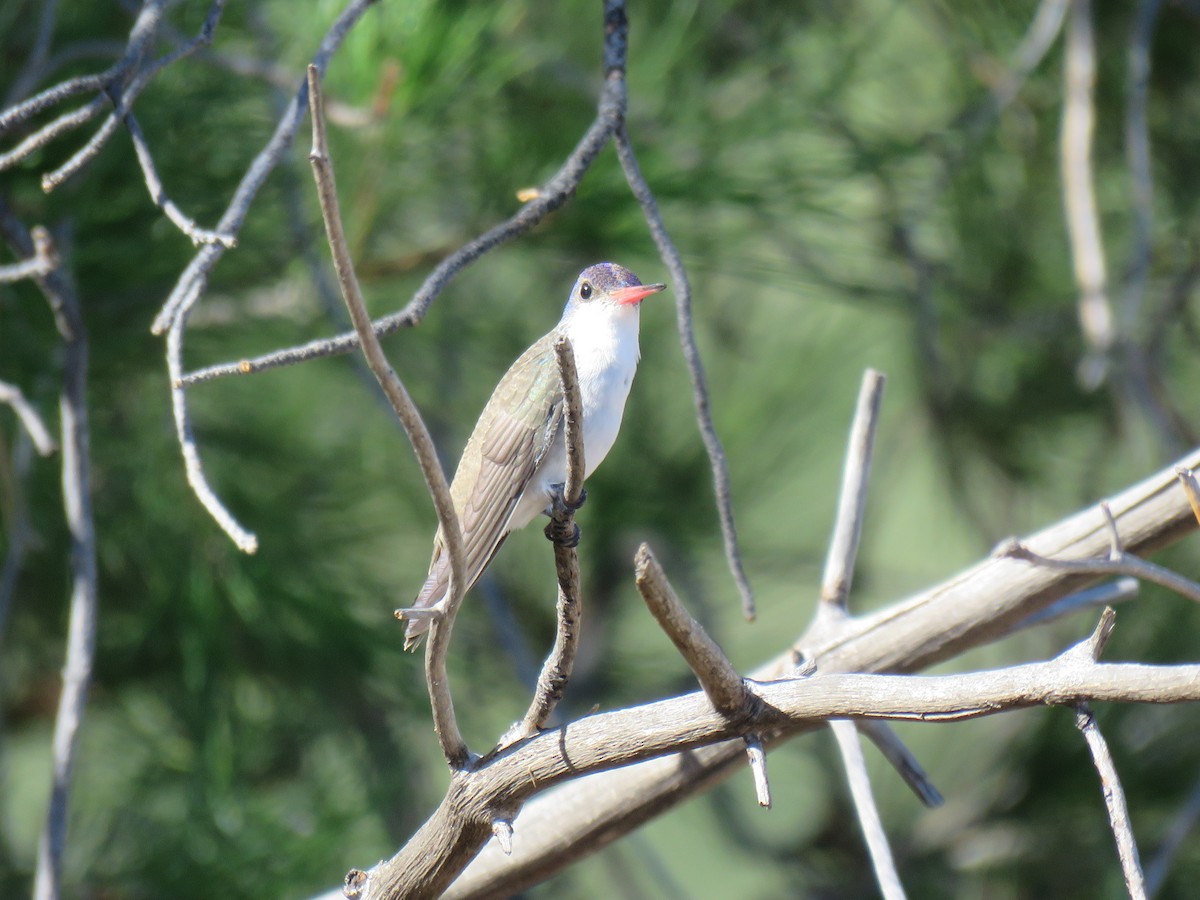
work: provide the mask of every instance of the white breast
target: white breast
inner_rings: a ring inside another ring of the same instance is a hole
[[[590,476],[604,459],[615,442],[640,355],[638,340],[639,307],[635,305],[617,306],[597,304],[578,306],[559,326],[570,339],[574,352],[584,414],[584,449],[586,474]],[[523,527],[545,510],[551,487],[564,482],[566,475],[565,443],[561,440],[550,450],[518,504],[509,522],[509,531]]]

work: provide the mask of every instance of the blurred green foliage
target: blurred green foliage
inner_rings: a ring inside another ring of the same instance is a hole
[[[1035,4],[877,0],[796,4],[697,1],[631,6],[630,127],[643,167],[692,274],[697,319],[760,620],[743,624],[724,561],[668,294],[644,307],[642,368],[616,449],[592,481],[581,517],[588,627],[568,715],[692,689],[686,668],[639,606],[629,560],[638,540],[650,540],[685,597],[743,668],[766,658],[808,621],[833,510],[845,433],[863,367],[890,375],[854,607],[869,609],[952,574],[1006,534],[1034,529],[1160,466],[1186,443],[1199,415],[1194,290],[1200,243],[1200,66],[1195,5],[1165,3],[1153,42],[1149,113],[1155,184],[1153,257],[1143,310],[1126,332],[1149,346],[1157,399],[1178,421],[1164,428],[1118,359],[1107,387],[1087,394],[1073,374],[1082,353],[1060,190],[1061,45],[995,118],[976,119],[1035,12]],[[296,896],[335,885],[349,865],[368,865],[400,845],[439,799],[446,779],[431,730],[419,658],[401,654],[401,630],[389,616],[423,581],[434,520],[410,450],[354,361],[338,359],[200,386],[189,392],[204,460],[217,491],[261,539],[257,557],[240,556],[187,490],[172,430],[161,347],[147,327],[193,249],[148,201],[126,134],[52,196],[40,195],[38,177],[77,150],[88,131],[63,138],[0,177],[0,192],[26,222],[52,225],[66,249],[90,334],[94,493],[101,576],[98,666],[76,772],[67,863],[70,897]],[[373,311],[399,309],[437,259],[516,209],[515,192],[551,175],[592,118],[599,80],[599,5],[382,2],[354,30],[328,71],[333,150],[347,229]],[[885,820],[910,894],[922,897],[1120,896],[1121,879],[1095,777],[1069,713],[1036,711],[960,725],[902,729],[949,801],[928,813],[878,759],[871,760]],[[773,755],[774,810],[757,811],[745,774],[530,893],[538,897],[867,896],[875,889],[829,741],[818,735]],[[385,342],[451,463],[492,386],[514,356],[554,323],[577,270],[613,258],[653,281],[666,274],[609,150],[568,205],[521,242],[497,250],[457,278],[420,327]],[[283,95],[267,81],[230,72],[232,56],[278,65],[292,84],[341,4],[268,1],[227,10],[210,56],[166,68],[136,105],[170,195],[203,224],[212,224],[275,123]],[[69,582],[56,460],[35,460],[26,486],[36,545],[24,563],[0,655],[0,897],[28,892],[46,793]],[[301,138],[264,189],[193,319],[187,359],[192,368],[298,343],[343,327],[314,285],[310,257],[326,263]],[[471,746],[484,749],[523,708],[523,677],[552,634],[553,565],[547,544],[533,528],[511,540],[459,620],[452,663],[461,720]],[[1144,858],[1153,855],[1196,776],[1196,709],[1101,709],[1125,781]],[[1122,306],[1134,232],[1124,130],[1131,5],[1096,4],[1098,53],[1096,173],[1114,303]],[[31,284],[0,288],[0,379],[15,383],[53,420],[59,361],[52,321]],[[1150,588],[1123,612],[1110,655],[1152,661],[1196,658],[1192,606]],[[62,4],[51,50],[126,39],[131,18],[114,4]],[[956,667],[993,665],[1050,655],[1092,627],[1079,618],[972,653]],[[32,42],[41,4],[19,0],[0,9],[0,92],[18,77]],[[14,418],[0,410],[0,497],[5,534],[12,525]],[[1187,842],[1162,895],[1187,896],[1200,874],[1200,842]],[[207,3],[172,6],[169,18],[184,33],[198,28]],[[37,87],[108,64],[85,56],[49,72]],[[1177,548],[1166,561],[1195,574],[1195,545]]]

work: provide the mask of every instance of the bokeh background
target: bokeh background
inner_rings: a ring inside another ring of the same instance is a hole
[[[580,517],[587,612],[583,653],[563,709],[571,716],[692,690],[688,669],[647,615],[632,583],[631,552],[648,539],[686,601],[745,670],[775,653],[809,621],[836,498],[845,434],[864,367],[890,376],[853,606],[869,610],[954,574],[1005,536],[1038,528],[1174,460],[1198,426],[1195,281],[1200,273],[1200,8],[1193,2],[1096,4],[1096,190],[1121,341],[1101,387],[1086,391],[1058,156],[1064,68],[1061,37],[1002,109],[995,102],[1038,4],[934,1],[631,3],[629,130],[695,288],[695,312],[760,620],[745,624],[725,563],[669,293],[644,305],[641,367],[618,444],[594,479]],[[148,325],[193,251],[150,202],[123,133],[80,175],[47,197],[38,180],[86,139],[76,133],[0,176],[0,192],[26,222],[50,225],[66,248],[92,342],[90,395],[101,606],[96,679],[79,749],[66,864],[70,897],[305,896],[392,852],[432,810],[447,780],[431,729],[419,656],[406,655],[391,610],[408,602],[423,579],[435,520],[410,449],[356,362],[345,357],[199,386],[189,393],[203,456],[214,487],[261,541],[257,556],[241,556],[189,494],[171,424],[162,346]],[[348,236],[373,313],[398,310],[440,258],[516,209],[515,192],[549,178],[592,118],[600,74],[600,4],[406,2],[381,3],[357,26],[330,67],[331,137]],[[912,897],[1121,896],[1122,882],[1096,778],[1068,711],[1030,711],[965,724],[901,728],[948,801],[927,812],[872,750],[867,750],[886,825]],[[865,897],[875,889],[829,735],[797,740],[771,755],[775,809],[758,811],[745,773],[536,889],[529,897]],[[554,324],[578,269],[611,258],[653,281],[667,276],[609,148],[569,204],[521,241],[493,252],[454,281],[420,327],[384,341],[452,465],[492,385],[522,349]],[[203,224],[214,223],[340,4],[267,1],[228,9],[210,54],[165,69],[136,105],[170,195]],[[27,894],[49,785],[49,744],[62,660],[69,578],[56,459],[34,460],[22,481],[15,418],[0,410],[0,543],[5,544],[22,494],[37,542],[23,562],[0,647],[0,897]],[[330,279],[301,134],[283,166],[272,175],[192,321],[188,367],[236,359],[341,331],[344,317],[319,287]],[[533,527],[510,540],[457,622],[451,670],[467,741],[485,749],[525,707],[528,680],[553,634],[552,548]],[[1144,860],[1153,857],[1200,777],[1196,708],[1105,708],[1098,711],[1126,784]],[[0,286],[0,372],[54,421],[60,361],[52,319],[32,285]],[[1140,282],[1126,126],[1131,36],[1149,6],[1156,13],[1147,109],[1155,178],[1150,268]],[[1108,656],[1158,662],[1196,659],[1196,610],[1187,602],[1149,586],[1123,612]],[[61,3],[52,48],[87,47],[40,84],[104,67],[124,43],[133,15],[124,3]],[[975,668],[1048,657],[1091,630],[1089,614],[973,652],[945,669]],[[0,94],[24,65],[42,4],[20,0],[0,5]],[[1200,876],[1200,840],[1186,840],[1161,896],[1189,897]],[[172,6],[168,21],[191,35],[208,7],[200,1]],[[1162,556],[1186,574],[1200,571],[1195,539]]]

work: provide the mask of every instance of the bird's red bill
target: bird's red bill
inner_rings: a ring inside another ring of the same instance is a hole
[[[651,294],[659,292],[665,289],[667,285],[659,283],[660,284],[635,285],[611,291],[612,298],[619,304],[636,304]]]

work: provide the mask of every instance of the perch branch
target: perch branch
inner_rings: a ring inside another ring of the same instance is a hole
[[[690,375],[697,421],[710,462],[715,497],[728,565],[741,597],[743,616],[752,622],[756,615],[753,593],[743,566],[734,520],[728,467],[723,447],[713,423],[706,375],[694,334],[690,283],[679,252],[666,229],[655,198],[639,167],[627,130],[623,122],[614,135],[616,150],[629,187],[641,206],[648,226],[659,252],[671,275],[672,288],[676,299],[677,326],[683,353]]]
[[[817,674],[807,678],[784,677],[754,687],[762,703],[740,724],[719,713],[703,691],[613,712],[595,714],[538,735],[487,760],[451,784],[446,798],[431,818],[396,856],[371,871],[366,897],[436,896],[492,836],[493,809],[517,809],[530,797],[564,781],[581,785],[580,776],[684,751],[700,756],[708,745],[744,753],[744,742],[729,740],[763,732],[790,733],[835,718],[890,718],[921,721],[957,721],[1019,708],[1043,705],[1074,705],[1083,701],[1184,702],[1200,699],[1200,665],[1159,666],[1097,663],[1086,657],[1065,654],[1050,661],[963,675],[932,676]],[[524,822],[528,807],[522,812],[522,840],[509,859],[497,845],[496,855],[507,862],[503,876],[493,868],[484,883],[467,873],[463,882],[448,889],[447,897],[508,895],[554,871],[562,858],[595,849],[562,842],[572,834],[558,833],[558,856],[533,873],[518,860],[527,837]],[[561,790],[552,795],[560,814],[564,795]],[[691,780],[697,773],[688,766],[680,775]]]
[[[562,489],[562,502],[554,504],[550,522],[546,527],[546,534],[554,543],[558,593],[556,608],[557,629],[554,645],[538,677],[530,707],[520,723],[500,741],[501,748],[532,735],[543,728],[564,692],[572,671],[579,641],[582,603],[578,554],[571,541],[576,532],[574,512],[583,500],[583,484],[586,471],[583,436],[583,411],[573,350],[569,339],[561,334],[554,344],[563,393],[564,411],[564,437],[567,461],[567,477]]]
[[[521,811],[521,838],[510,859],[488,844],[447,895],[457,897],[512,893],[601,848],[654,815],[683,802],[740,769],[745,746],[739,741],[672,753],[658,759],[562,785],[552,794],[533,798]],[[836,672],[912,672],[998,639],[1023,620],[1086,586],[1095,577],[1028,565],[1006,559],[988,558],[934,587],[855,620],[833,640],[823,643],[802,635],[794,646],[809,649],[823,679]],[[1198,525],[1172,469],[1165,469],[1110,499],[1129,552],[1148,553],[1194,531]],[[1099,555],[1109,547],[1100,511],[1092,506],[1025,539],[1043,554]],[[795,650],[789,649],[749,674],[755,681],[768,681],[795,671]],[[1200,450],[1176,462],[1189,468],[1200,464]]]
[[[442,615],[434,619],[426,653],[427,679],[436,732],[447,761],[454,770],[467,764],[469,753],[457,725],[445,662],[454,620],[464,593],[465,560],[462,534],[446,478],[427,428],[408,392],[390,365],[371,326],[351,260],[342,225],[332,165],[328,151],[320,85],[320,70],[315,64],[307,68],[309,101],[312,119],[312,148],[310,159],[338,282],[351,319],[359,335],[367,362],[408,435],[432,498],[450,557],[451,572]]]

